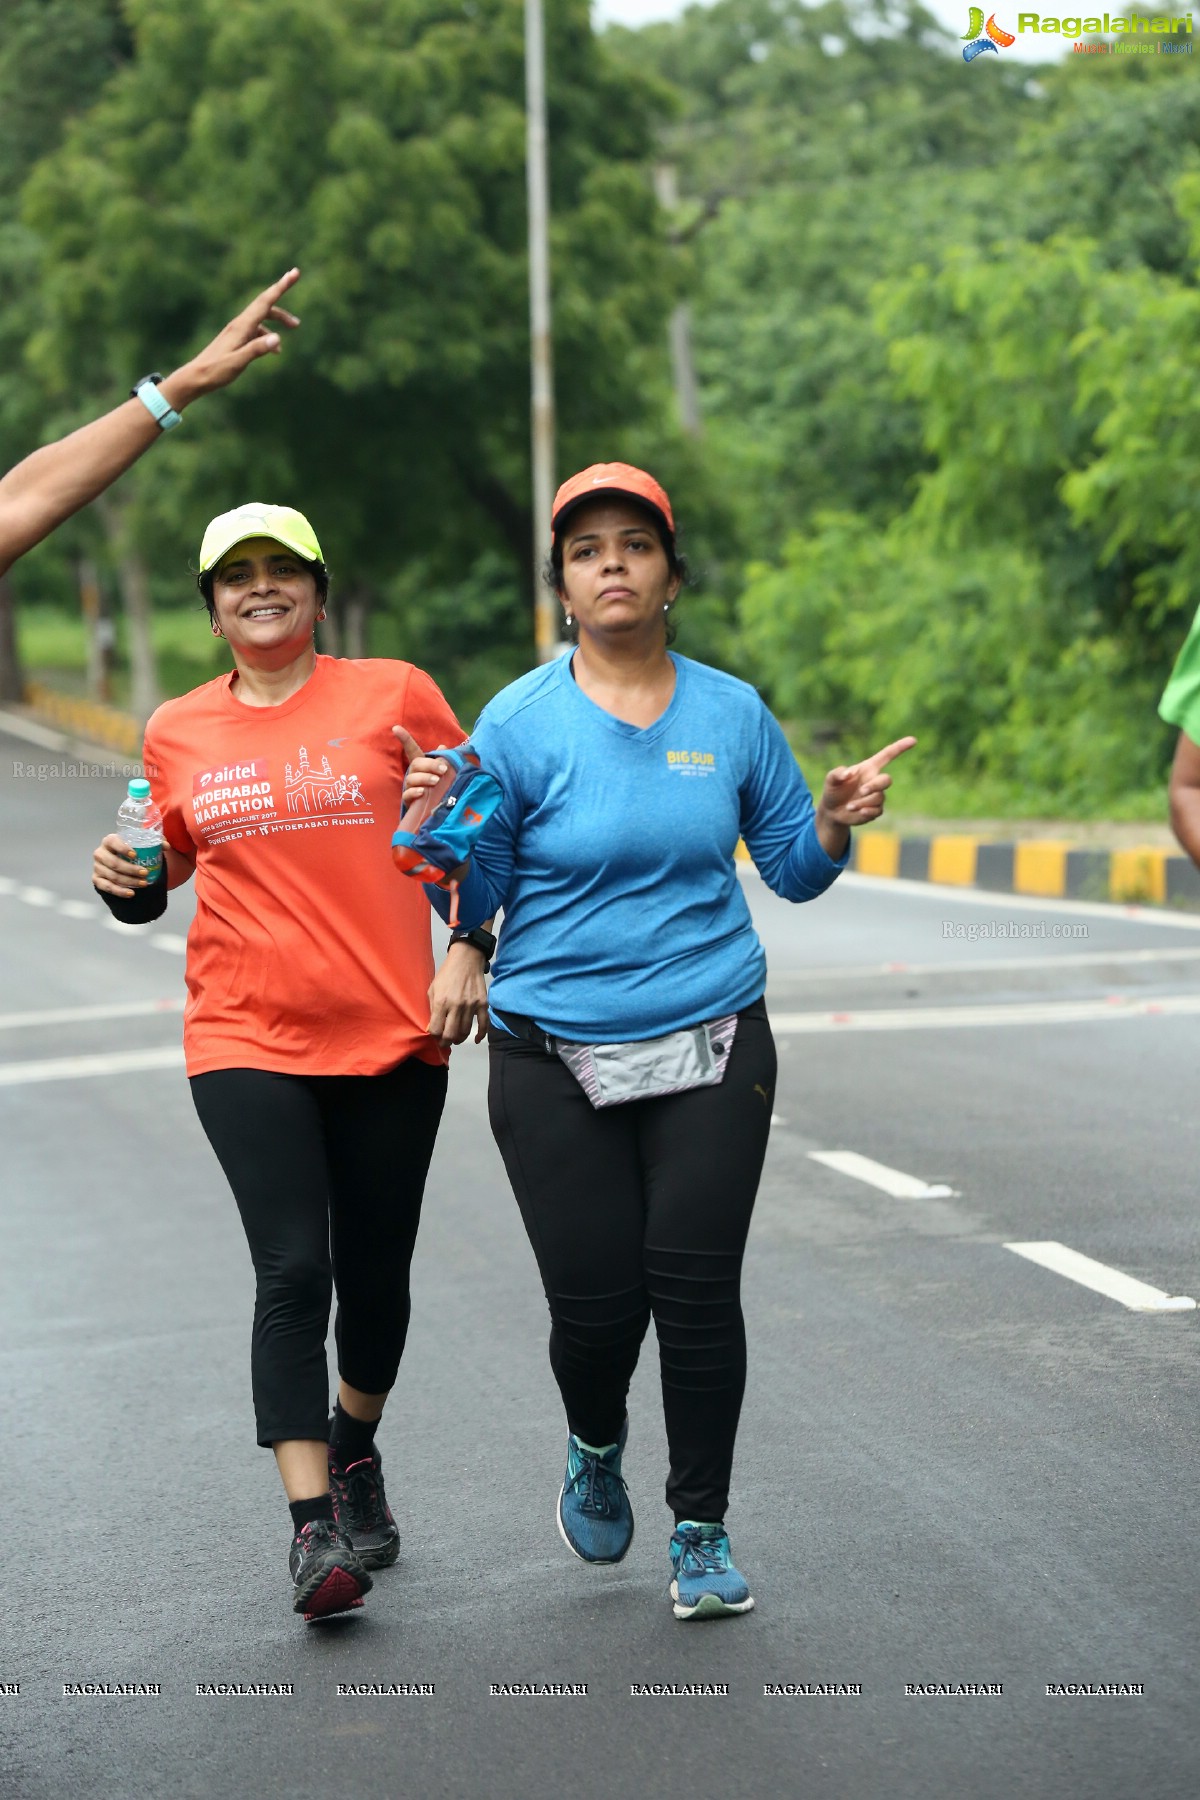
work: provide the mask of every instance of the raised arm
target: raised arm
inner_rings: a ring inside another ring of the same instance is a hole
[[[1200,867],[1200,748],[1184,731],[1180,731],[1170,777],[1169,790],[1170,823],[1179,842],[1195,863]]]
[[[130,397],[107,414],[54,443],[37,450],[0,479],[0,575],[63,522],[97,497],[136,461],[163,432],[142,400]],[[294,268],[261,293],[218,334],[206,348],[163,380],[157,390],[178,415],[199,396],[232,383],[252,361],[280,349],[280,334],[269,322],[291,329],[300,321],[277,303],[300,276]]]

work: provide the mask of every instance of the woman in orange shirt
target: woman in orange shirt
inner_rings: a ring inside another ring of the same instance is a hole
[[[434,682],[410,663],[318,656],[313,631],[324,612],[329,577],[310,523],[291,509],[250,503],[211,521],[201,547],[199,580],[215,635],[229,642],[234,671],[158,708],[145,731],[145,768],[165,825],[161,896],[196,873],[197,907],[188,942],[184,1051],[197,1112],[235,1194],[258,1279],[251,1360],[258,1441],[273,1448],[292,1512],[294,1609],[310,1619],[357,1606],[372,1583],[369,1571],[395,1562],[399,1545],[373,1438],[403,1350],[409,1315],[408,1271],[447,1078],[447,1053],[428,1030],[433,963],[428,905],[418,884],[396,879],[389,847],[402,796],[404,764],[396,723],[421,741],[457,745],[465,735]],[[131,850],[114,834],[95,851],[93,882],[117,915],[147,917],[146,880],[134,872]],[[448,1004],[471,1004],[484,998],[481,953],[467,943],[450,952],[439,986]],[[333,1289],[340,1389],[330,1428],[325,1341]]]

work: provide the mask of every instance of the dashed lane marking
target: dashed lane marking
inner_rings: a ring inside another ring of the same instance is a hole
[[[102,928],[120,935],[145,938],[156,947],[173,954],[183,954],[186,950],[186,938],[176,933],[154,932],[149,924],[135,925],[122,922],[109,915],[99,900],[92,903],[60,896],[43,887],[23,883],[6,876],[0,876],[0,896],[9,896],[41,909],[55,909],[61,916],[81,920],[92,920]]]
[[[836,1031],[890,1031],[955,1029],[1044,1024],[1049,1025],[1124,1020],[1162,1015],[1194,1015],[1200,1013],[1200,994],[1167,995],[1144,998],[1120,994],[1093,1001],[1036,1002],[878,1010],[773,1014],[770,1022],[775,1034],[806,1034]]]
[[[0,1064],[0,1087],[69,1079],[182,1067],[184,1060],[182,1048],[170,1047],[157,1049]]]
[[[1189,945],[1122,951],[1069,953],[1041,956],[1001,957],[932,963],[891,962],[782,971],[768,976],[768,987],[812,982],[843,981],[892,975],[904,977],[988,973],[1113,965],[1130,965],[1200,959],[1200,949]]]
[[[900,1199],[957,1198],[955,1189],[942,1184],[929,1184],[921,1179],[882,1164],[853,1151],[814,1151],[808,1153],[810,1159],[870,1185]]]
[[[1131,1310],[1142,1312],[1182,1312],[1196,1309],[1196,1301],[1191,1297],[1170,1295],[1054,1241],[1007,1243],[1004,1248],[1038,1265],[1114,1300]]]
[[[159,1000],[89,1005],[5,1014],[0,1014],[0,1031],[31,1027],[165,1014],[181,1013],[184,1005],[183,999],[174,997]]]

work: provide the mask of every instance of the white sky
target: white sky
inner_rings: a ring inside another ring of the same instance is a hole
[[[597,24],[618,23],[634,26],[677,16],[684,10],[685,0],[594,0],[593,16]],[[1050,61],[1063,50],[1056,37],[1026,34],[1018,35],[1016,44],[993,59],[990,53],[964,66],[964,73],[978,79],[983,72],[976,62],[988,65],[1002,58],[1027,62]],[[925,7],[958,39],[966,29],[970,0],[924,0]],[[1018,0],[1000,0],[996,5],[997,23],[1015,34]],[[1059,18],[1073,16],[1071,10],[1072,0],[1044,0],[1044,10]],[[1043,11],[1039,0],[1021,0],[1021,9]],[[1122,11],[1121,0],[1106,0],[1110,11]],[[981,0],[989,17],[993,6],[987,0]],[[1188,5],[1181,5],[1180,14],[1186,13]],[[1104,9],[1102,5],[1094,16],[1101,16]],[[1131,0],[1128,11],[1135,10]]]

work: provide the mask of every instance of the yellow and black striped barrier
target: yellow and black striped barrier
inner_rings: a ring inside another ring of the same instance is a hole
[[[89,744],[113,750],[135,759],[140,759],[142,747],[142,728],[134,716],[104,704],[64,693],[40,682],[29,682],[25,688],[25,704],[36,718]]]
[[[1004,842],[963,834],[906,837],[896,833],[872,830],[853,834],[850,867],[858,874],[888,879],[901,878],[986,891],[1078,900],[1200,908],[1200,871],[1184,853],[1151,845],[1115,850],[1078,847],[1066,841],[1038,839]],[[744,843],[738,843],[738,856],[748,858]]]
[[[1118,850],[1078,847],[1066,841],[1042,839],[998,842],[968,835],[906,837],[893,833],[870,831],[855,835],[850,866],[859,874],[911,879],[998,892],[1058,898],[1164,905],[1185,904],[1200,906],[1200,872],[1184,853],[1149,845]]]
[[[1108,850],[1078,847],[1067,841],[1035,839],[1003,843],[968,834],[907,837],[893,832],[869,830],[854,833],[850,866],[858,875],[908,879],[1003,893],[1132,904],[1200,906],[1200,872],[1184,853],[1153,846]],[[26,685],[25,704],[38,718],[89,743],[109,748],[136,759],[142,751],[142,730],[134,715],[33,682]],[[738,842],[738,855],[746,858],[745,844]]]

